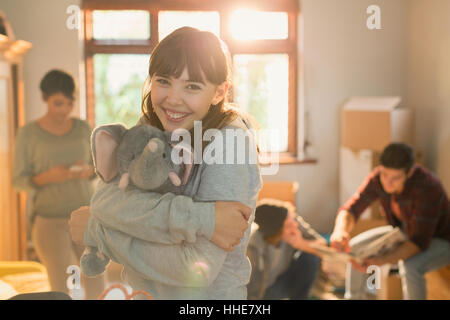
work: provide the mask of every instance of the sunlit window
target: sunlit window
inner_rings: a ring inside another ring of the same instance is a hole
[[[93,35],[94,39],[148,39],[150,36],[150,20],[149,13],[145,11],[133,10],[123,10],[119,11],[115,10],[95,10],[92,15],[93,23]]]
[[[159,11],[158,17],[159,39],[161,40],[173,31],[179,28],[184,26],[188,26],[196,28],[203,31],[208,31],[213,32],[216,36],[220,37],[220,17],[218,12],[212,11],[205,12],[203,11]]]
[[[288,62],[288,56],[285,54],[264,54],[252,55],[243,54],[234,56],[234,98],[236,103],[242,108],[253,116],[258,122],[265,133],[260,142],[260,147],[262,151],[283,152],[287,151],[288,133],[288,91],[289,87]]]
[[[269,12],[250,10],[243,10],[239,9],[234,11],[231,16],[230,26],[232,37],[237,40],[247,40],[270,39],[288,39],[288,21],[287,14],[282,12]]]
[[[87,83],[86,90],[87,117],[92,126],[114,122],[121,122],[130,127],[137,122],[141,114],[142,90],[148,71],[149,56],[157,44],[169,34],[180,27],[187,26],[211,32],[222,39],[227,46],[231,55],[233,80],[230,90],[230,100],[238,106],[252,115],[259,124],[263,134],[259,136],[259,147],[262,152],[278,152],[291,160],[297,153],[297,101],[295,93],[298,87],[296,74],[298,49],[297,23],[299,0],[267,0],[255,2],[255,7],[248,7],[248,2],[240,0],[226,0],[220,1],[194,0],[135,1],[113,0],[104,1],[90,0],[83,0],[86,26],[85,39],[85,59]],[[108,10],[104,10],[106,2]]]
[[[141,97],[142,87],[148,73],[149,55],[113,54],[95,54],[94,59],[95,89],[96,104],[95,111],[95,116],[97,125],[118,122],[124,123],[128,127],[134,126],[137,122],[141,113]]]

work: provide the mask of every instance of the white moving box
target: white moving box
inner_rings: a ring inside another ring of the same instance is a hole
[[[404,142],[412,145],[413,139],[412,129],[413,127],[413,115],[412,110],[405,108],[399,108],[401,97],[352,97],[343,106],[341,118],[341,145],[355,150],[362,149],[368,149],[381,152],[390,142]]]
[[[368,175],[379,163],[379,159],[380,153],[375,151],[364,149],[355,151],[345,147],[340,147],[340,159],[339,166],[340,164],[339,177],[339,198],[340,206],[350,199],[351,196],[357,191]],[[364,212],[360,217],[362,219],[378,218],[379,216],[378,201],[367,209]]]

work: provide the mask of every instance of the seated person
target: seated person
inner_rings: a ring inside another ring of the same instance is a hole
[[[255,212],[255,222],[252,227],[247,253],[252,265],[252,272],[250,281],[247,286],[248,292],[248,299],[281,299],[302,300],[308,298],[310,290],[317,275],[320,265],[320,258],[314,254],[318,254],[309,246],[312,242],[326,246],[326,241],[305,222],[296,212],[295,207],[288,202],[284,202],[272,199],[264,199],[258,205]]]
[[[383,151],[380,158],[381,165],[372,171],[354,195],[339,209],[331,239],[331,246],[343,251],[350,251],[352,246],[359,245],[353,240],[349,242],[350,238],[349,234],[358,218],[366,208],[376,200],[380,200],[387,222],[391,225],[365,231],[375,238],[387,233],[394,227],[399,227],[407,237],[407,241],[383,255],[367,259],[360,266],[354,262],[347,266],[346,292],[345,297],[349,299],[363,299],[367,276],[366,271],[368,266],[372,265],[381,266],[387,264],[398,264],[401,278],[404,299],[426,299],[426,281],[423,274],[450,264],[450,207],[448,198],[444,189],[439,180],[427,169],[414,163],[414,150],[406,144],[394,143],[387,146]],[[356,242],[369,240],[364,235],[360,234]]]

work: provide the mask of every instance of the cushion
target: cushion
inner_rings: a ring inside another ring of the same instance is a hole
[[[0,300],[6,300],[18,294],[18,293],[9,283],[5,282],[0,279]]]

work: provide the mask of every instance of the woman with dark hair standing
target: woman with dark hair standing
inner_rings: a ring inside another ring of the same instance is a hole
[[[91,129],[87,122],[70,116],[73,109],[75,97],[75,82],[71,75],[59,70],[51,70],[41,79],[40,87],[43,99],[47,105],[47,111],[45,115],[36,121],[30,123],[19,129],[15,149],[13,184],[16,189],[23,191],[35,191],[32,207],[31,227],[33,244],[40,259],[47,269],[49,279],[52,290],[68,293],[66,282],[69,275],[66,272],[68,266],[77,264],[84,248],[73,243],[70,236],[68,225],[68,221],[71,211],[83,205],[88,205],[93,192],[92,180],[95,176],[90,153],[90,139]],[[96,298],[103,290],[103,278],[85,280],[85,298]]]

